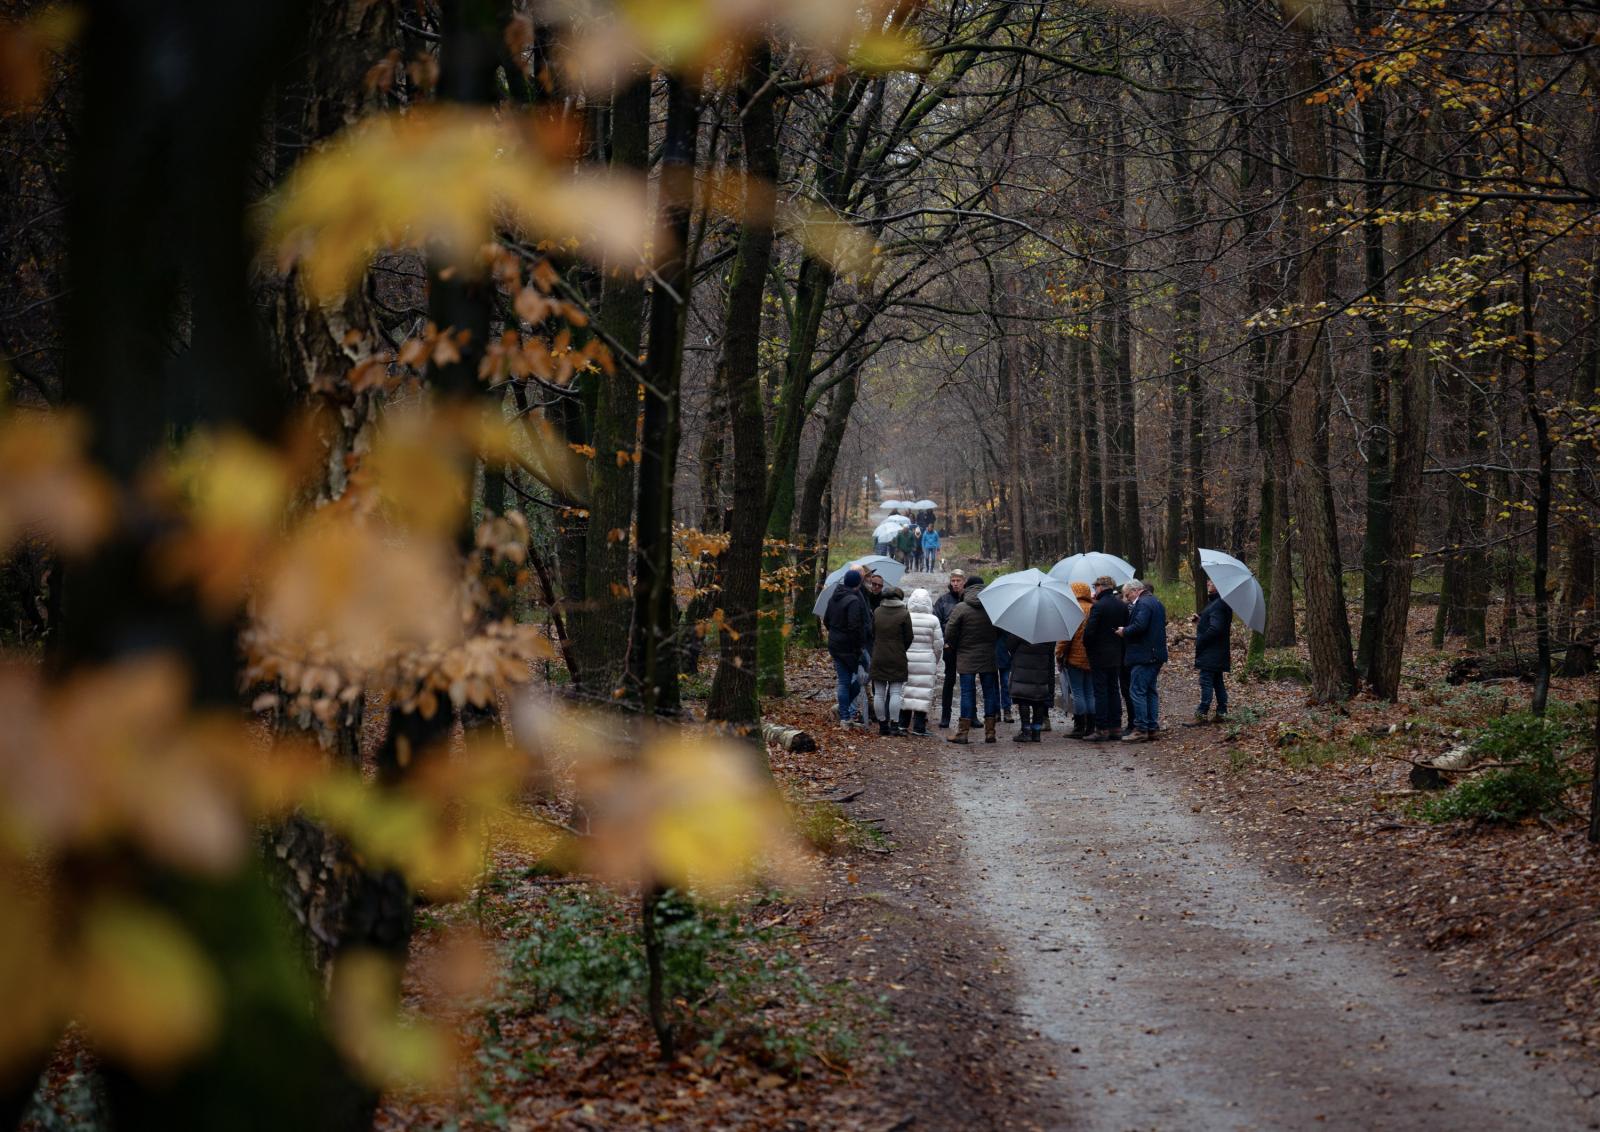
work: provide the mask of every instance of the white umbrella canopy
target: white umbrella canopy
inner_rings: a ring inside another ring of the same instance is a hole
[[[1100,576],[1110,576],[1118,585],[1130,581],[1138,576],[1134,566],[1121,558],[1105,552],[1092,551],[1071,555],[1057,562],[1048,572],[1050,577],[1063,583],[1080,582],[1091,584]]]
[[[1034,644],[1071,639],[1086,618],[1076,597],[1065,582],[1059,581],[1036,569],[1030,569],[1001,576],[983,587],[977,597],[995,626]]]
[[[893,540],[903,528],[902,524],[886,520],[873,530],[873,537],[875,542],[882,543]]]
[[[865,567],[884,578],[886,587],[898,584],[906,572],[906,567],[892,558],[879,555],[870,555],[852,561],[834,570],[826,577],[824,586],[813,607],[814,615],[821,617],[825,612],[832,595],[848,570]]]
[[[892,524],[899,526],[912,526],[913,520],[911,516],[901,514],[888,516],[884,521],[885,523]]]
[[[1219,595],[1249,628],[1257,632],[1264,632],[1266,621],[1266,602],[1264,592],[1248,565],[1237,558],[1221,551],[1201,548],[1199,552],[1201,567],[1217,588]]]
[[[911,505],[898,499],[885,499],[880,504],[880,508],[886,511],[897,510]]]
[[[920,510],[931,510],[936,509],[938,505],[933,501],[929,499],[921,499],[910,505],[915,509]]]

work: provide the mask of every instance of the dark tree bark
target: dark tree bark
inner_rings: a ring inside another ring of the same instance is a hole
[[[688,269],[689,237],[699,125],[699,87],[678,76],[667,76],[667,121],[663,143],[660,194],[663,230],[672,243],[659,264],[650,307],[646,387],[640,451],[632,645],[629,660],[629,682],[646,714],[675,714],[679,708],[678,667],[675,644],[676,604],[673,589],[672,499],[680,430],[679,396],[690,277]]]
[[[759,367],[763,297],[772,259],[774,232],[764,216],[745,220],[729,282],[724,341],[715,379],[729,402],[734,448],[733,514],[730,543],[724,557],[723,607],[726,620],[721,639],[721,655],[707,710],[708,717],[743,724],[757,724],[760,716],[757,682],[758,621],[767,483],[765,421]],[[779,163],[770,46],[764,41],[751,52],[738,95],[745,168],[752,181],[751,193],[764,193],[778,181]]]

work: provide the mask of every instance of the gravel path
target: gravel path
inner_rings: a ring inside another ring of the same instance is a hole
[[[1534,1128],[1600,1128],[1600,1109],[1556,1066],[1530,1055],[1508,1018],[1452,990],[1426,970],[1427,958],[1335,935],[1320,922],[1300,890],[1269,876],[1230,842],[1136,746],[1071,743],[1056,733],[1039,746],[938,746],[958,811],[972,898],[1011,953],[1027,1022],[1055,1044],[1058,1075],[1076,1129],[1275,1129],[1311,1127],[1385,1129]]]

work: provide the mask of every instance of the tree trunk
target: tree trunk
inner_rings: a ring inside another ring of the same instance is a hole
[[[667,76],[667,115],[659,192],[662,226],[670,243],[658,265],[650,309],[646,387],[639,468],[632,646],[629,658],[629,681],[645,714],[675,714],[679,704],[675,595],[673,591],[673,487],[679,438],[679,395],[690,280],[688,268],[690,214],[692,210],[699,121],[698,86],[680,77]]]
[[[763,216],[744,224],[730,277],[723,344],[716,381],[728,399],[734,444],[733,513],[730,542],[724,556],[723,627],[720,658],[707,709],[707,717],[742,724],[758,723],[757,664],[758,619],[767,487],[765,420],[759,369],[763,297],[772,257],[774,232]],[[752,181],[751,193],[764,192],[777,183],[779,161],[769,45],[764,40],[752,51],[738,94],[745,166]]]
[[[1298,25],[1300,42],[1291,69],[1291,86],[1299,93],[1288,102],[1289,125],[1301,179],[1293,194],[1300,247],[1295,265],[1300,322],[1290,331],[1288,379],[1292,382],[1288,420],[1294,460],[1292,483],[1305,584],[1306,624],[1312,670],[1314,698],[1322,702],[1343,700],[1353,693],[1356,680],[1339,559],[1336,516],[1333,510],[1326,450],[1327,405],[1324,325],[1313,316],[1329,298],[1329,260],[1313,233],[1328,165],[1324,125],[1314,107],[1306,105],[1304,93],[1317,89],[1323,81],[1312,28],[1313,9],[1301,9],[1289,21]]]

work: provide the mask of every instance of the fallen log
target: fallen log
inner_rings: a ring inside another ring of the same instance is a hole
[[[775,723],[763,722],[761,727],[764,740],[770,743],[776,743],[785,750],[795,753],[814,752],[817,748],[815,740],[804,730]]]

